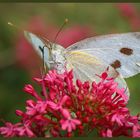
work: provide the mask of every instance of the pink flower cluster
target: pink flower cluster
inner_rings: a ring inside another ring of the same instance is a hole
[[[130,137],[140,137],[140,133],[139,116],[131,116],[129,110],[126,106],[128,99],[124,89],[119,89],[118,84],[114,81],[115,79],[108,77],[107,71],[103,73],[99,76],[101,80],[97,84],[94,80],[91,85],[88,81],[82,82],[78,79],[75,83],[73,80],[73,71],[66,72],[63,74],[59,74],[55,71],[49,71],[44,77],[40,78],[34,78],[35,82],[41,87],[41,92],[39,93],[29,84],[24,86],[24,91],[35,98],[26,101],[26,108],[25,112],[20,110],[16,110],[16,114],[21,118],[20,122],[13,124],[7,121],[4,126],[0,127],[0,134],[6,137],[12,137],[16,136],[20,137],[24,136],[31,137],[62,137],[83,136],[87,136],[93,133],[97,132],[97,135],[103,137],[114,137],[124,135]]]

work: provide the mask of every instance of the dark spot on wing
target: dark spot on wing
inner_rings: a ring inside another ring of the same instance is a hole
[[[122,48],[121,47],[120,52],[126,55],[132,55],[133,54],[133,50],[130,48]]]
[[[116,69],[121,67],[121,62],[119,60],[115,60],[112,64],[110,64],[112,67]]]

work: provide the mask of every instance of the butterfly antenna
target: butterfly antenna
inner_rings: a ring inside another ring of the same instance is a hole
[[[8,22],[8,25],[13,27],[17,29],[18,30],[25,31],[22,29],[10,22]]]
[[[54,39],[54,43],[56,43],[56,41],[58,37],[58,36],[64,27],[68,22],[68,21],[67,17],[64,22],[58,31]]]
[[[8,22],[8,25],[13,26],[15,26],[10,22]]]

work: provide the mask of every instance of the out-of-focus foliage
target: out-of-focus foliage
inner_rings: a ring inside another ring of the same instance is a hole
[[[38,57],[32,50],[29,45],[23,37],[22,30],[27,29],[35,32],[45,36],[50,39],[53,40],[58,30],[64,21],[65,17],[69,19],[69,22],[64,29],[60,34],[58,38],[58,42],[66,47],[70,44],[82,39],[92,36],[97,35],[112,33],[120,33],[125,32],[140,31],[140,18],[139,14],[140,10],[140,4],[104,4],[87,4],[85,3],[81,4],[77,4],[71,3],[65,4],[57,3],[59,4],[39,3],[15,3],[7,4],[1,3],[0,6],[0,117],[10,121],[16,121],[16,118],[14,112],[17,108],[22,109],[25,101],[28,97],[24,93],[22,89],[25,83],[31,82],[31,78],[37,72],[39,76],[39,70],[41,65]],[[140,111],[139,107],[140,103],[140,74],[126,80],[131,91],[131,95],[129,103],[129,107],[133,114],[134,114]],[[8,26],[7,22],[9,21],[16,25],[18,29]]]

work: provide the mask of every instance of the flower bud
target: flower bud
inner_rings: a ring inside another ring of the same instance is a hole
[[[34,87],[33,89],[32,85],[29,84],[25,85],[25,86],[23,90],[28,93],[32,95],[33,97],[34,95]]]

